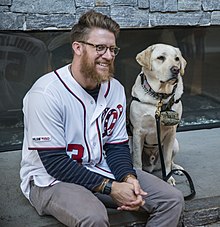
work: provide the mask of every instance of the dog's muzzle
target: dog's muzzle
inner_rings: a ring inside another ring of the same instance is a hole
[[[177,77],[179,75],[180,71],[180,69],[176,66],[172,66],[170,70],[173,76],[173,77]]]
[[[171,78],[167,79],[169,80],[163,81],[159,81],[162,83],[167,83],[168,82],[173,85],[178,82],[178,76],[180,72],[180,70],[177,66],[173,66],[170,68],[171,74]]]

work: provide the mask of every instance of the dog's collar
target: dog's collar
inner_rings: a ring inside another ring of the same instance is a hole
[[[158,93],[153,90],[149,84],[143,72],[139,74],[141,77],[141,84],[145,92],[151,96],[156,99],[161,99],[159,100],[166,99],[172,95],[173,95],[176,89],[177,85],[177,83],[174,87],[172,93],[168,94],[164,93]]]
[[[179,103],[181,99],[179,97],[179,99],[175,101],[174,98],[174,94],[169,101],[168,102],[168,103],[163,104],[161,108],[161,111],[164,111],[171,110],[172,106],[175,104]],[[136,97],[132,96],[132,101],[142,102],[139,100],[141,99],[139,99]]]

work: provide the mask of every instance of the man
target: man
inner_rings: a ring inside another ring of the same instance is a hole
[[[140,170],[134,170],[130,154],[126,129],[126,103],[124,90],[121,84],[113,78],[114,70],[114,60],[120,49],[116,45],[116,39],[120,29],[118,24],[110,18],[94,11],[90,11],[81,16],[78,23],[73,26],[71,33],[73,56],[72,63],[42,77],[36,82],[24,98],[24,138],[21,167],[21,188],[24,194],[30,201],[40,215],[51,215],[67,226],[87,226],[101,227],[110,226],[105,206],[115,207],[119,210],[127,210],[132,211],[145,210],[150,216],[146,226],[163,227],[176,227],[182,211],[184,202],[181,192],[154,176]]]

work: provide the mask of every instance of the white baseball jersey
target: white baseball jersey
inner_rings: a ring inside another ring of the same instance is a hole
[[[26,95],[23,101],[24,123],[24,139],[22,151],[22,156],[20,176],[22,181],[21,188],[25,196],[29,198],[30,189],[29,184],[30,180],[34,180],[36,185],[43,187],[58,182],[54,178],[47,173],[39,157],[37,150],[49,149],[54,150],[65,149],[69,157],[82,164],[88,169],[107,177],[114,178],[105,160],[105,153],[102,146],[106,143],[122,143],[128,140],[125,123],[126,111],[126,100],[123,86],[115,79],[112,79],[108,82],[103,83],[100,88],[99,94],[96,102],[75,80],[72,76],[67,66],[63,67],[55,72],[51,72],[40,78],[37,81]]]

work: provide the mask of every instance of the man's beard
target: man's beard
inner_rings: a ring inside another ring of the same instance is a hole
[[[99,84],[101,84],[103,82],[108,81],[113,77],[114,71],[114,66],[112,61],[110,65],[109,64],[109,69],[110,70],[106,71],[101,72],[103,73],[97,72],[96,67],[96,63],[94,62],[89,61],[87,53],[85,51],[85,54],[83,55],[81,60],[80,71],[85,78],[89,78],[98,83]]]

